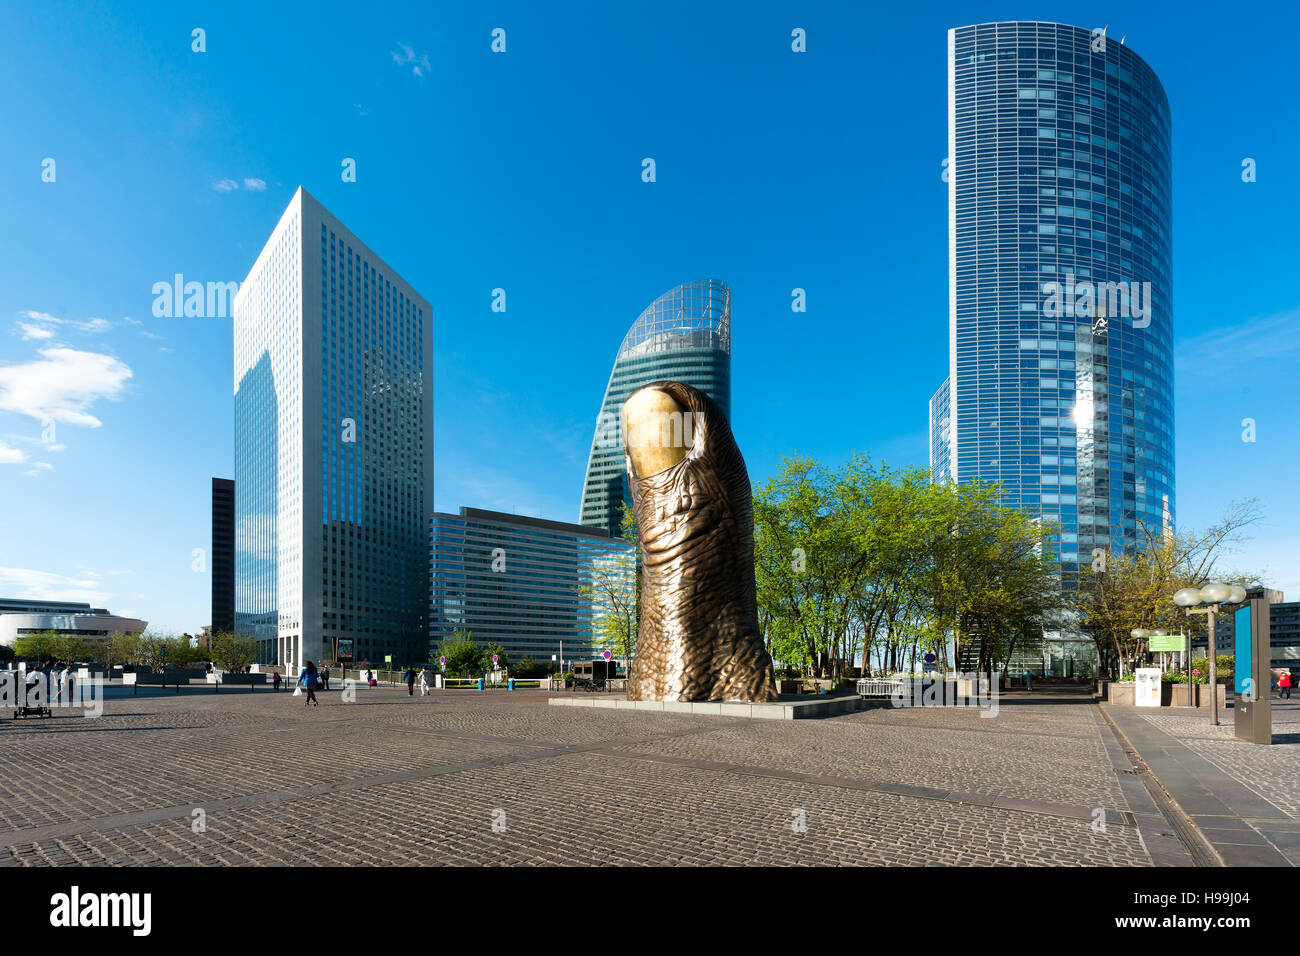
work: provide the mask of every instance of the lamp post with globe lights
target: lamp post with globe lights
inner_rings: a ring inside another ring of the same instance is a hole
[[[1206,614],[1208,622],[1208,657],[1209,673],[1208,678],[1211,701],[1211,725],[1219,726],[1217,696],[1217,662],[1216,617],[1221,604],[1240,604],[1246,599],[1246,591],[1239,586],[1214,581],[1199,588],[1191,587],[1181,589],[1172,596],[1173,603],[1185,609],[1187,615]],[[1189,633],[1189,652],[1191,638]]]

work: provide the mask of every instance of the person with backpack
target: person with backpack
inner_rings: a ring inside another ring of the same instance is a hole
[[[304,706],[319,705],[314,692],[318,682],[317,671],[313,662],[308,660],[299,676],[298,685],[306,691],[306,700]]]
[[[372,670],[367,670],[367,677],[368,685],[372,688],[376,686],[377,681]]]
[[[414,685],[416,677],[416,673],[413,667],[408,667],[403,676],[404,679],[408,687],[408,696],[413,696],[414,690]]]

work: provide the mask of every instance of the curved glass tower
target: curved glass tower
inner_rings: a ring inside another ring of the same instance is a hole
[[[708,279],[681,285],[659,297],[647,307],[628,331],[619,350],[608,383],[592,443],[581,502],[579,523],[620,535],[621,505],[632,502],[625,472],[620,415],[621,406],[634,390],[659,379],[669,379],[693,386],[708,395],[730,417],[730,289],[719,280]]]
[[[1096,549],[1134,549],[1142,526],[1157,532],[1172,527],[1174,516],[1170,110],[1164,90],[1152,69],[1122,41],[1098,31],[1045,22],[1001,22],[954,28],[948,35],[949,115],[950,369],[930,408],[935,475],[1002,483],[1006,503],[1062,524],[1056,546],[1064,587],[1075,583],[1080,562],[1092,562]]]

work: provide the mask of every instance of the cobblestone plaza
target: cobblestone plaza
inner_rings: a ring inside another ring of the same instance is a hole
[[[448,691],[412,698],[399,688],[358,689],[354,704],[332,689],[310,710],[287,692],[191,689],[132,697],[113,689],[100,719],[0,720],[0,753],[11,772],[0,783],[0,860],[6,865],[383,865],[387,864],[920,865],[1189,865],[1194,862],[1143,788],[1128,755],[1100,709],[1083,697],[1006,695],[994,719],[974,709],[878,708],[824,720],[774,721],[547,706],[544,693]],[[1273,748],[1251,748],[1207,727],[1187,744],[1251,785],[1286,829],[1300,830],[1294,757],[1298,734],[1281,733]],[[1300,730],[1295,712],[1277,710],[1277,729]]]

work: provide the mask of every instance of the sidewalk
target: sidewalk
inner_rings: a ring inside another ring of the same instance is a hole
[[[1150,714],[1139,708],[1099,705],[1147,765],[1159,783],[1226,866],[1297,866],[1300,860],[1300,703],[1273,701],[1274,744],[1267,746],[1254,745],[1234,738],[1232,709],[1220,712],[1220,727],[1211,726],[1205,711],[1163,708]]]

